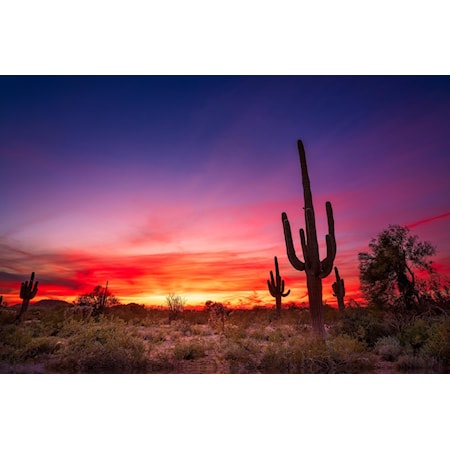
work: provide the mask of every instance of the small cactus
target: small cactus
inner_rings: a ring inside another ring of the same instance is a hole
[[[35,272],[32,272],[29,283],[28,281],[22,282],[20,292],[20,298],[23,300],[21,308],[16,320],[19,322],[23,321],[29,305],[30,300],[34,298],[38,290],[38,282],[34,283]]]
[[[275,278],[272,271],[270,271],[270,280],[267,280],[268,287],[270,294],[274,297],[276,301],[276,305],[277,315],[279,318],[281,315],[281,298],[290,295],[290,289],[284,294],[285,286],[285,282],[281,278],[279,273],[279,269],[277,257],[274,258],[275,264]]]
[[[339,273],[337,267],[334,267],[334,269],[336,277],[336,282],[332,283],[332,288],[334,293],[333,295],[337,298],[339,311],[343,311],[345,309],[344,298],[345,294],[345,290],[344,279],[339,277]]]

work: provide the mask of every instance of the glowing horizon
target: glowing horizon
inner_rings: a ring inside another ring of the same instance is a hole
[[[162,306],[170,291],[186,297],[188,306],[199,305],[210,299],[234,306],[274,304],[265,284],[277,255],[281,274],[292,293],[283,302],[306,302],[306,275],[293,269],[287,260],[281,218],[283,210],[288,214],[300,258],[299,228],[304,227],[303,198],[296,140],[304,140],[311,182],[321,254],[324,258],[326,226],[325,200],[333,204],[338,249],[335,263],[346,283],[347,299],[361,300],[357,254],[367,250],[370,240],[390,224],[406,225],[422,240],[428,240],[438,248],[434,263],[444,277],[450,272],[450,214],[448,177],[450,132],[446,120],[450,112],[450,77],[292,77],[0,77],[2,123],[0,127],[0,183],[3,199],[0,220],[0,294],[9,303],[18,302],[20,284],[34,271],[40,284],[37,299],[72,299],[107,281],[112,292],[123,301]],[[335,305],[331,290],[334,274],[324,279],[324,302]]]

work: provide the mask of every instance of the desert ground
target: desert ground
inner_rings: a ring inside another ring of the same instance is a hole
[[[72,373],[242,374],[413,373],[448,373],[450,357],[450,321],[446,314],[411,317],[398,317],[356,306],[342,312],[330,307],[325,307],[326,336],[323,341],[312,336],[308,308],[295,307],[283,309],[279,318],[273,308],[262,308],[229,311],[223,322],[210,317],[206,311],[186,309],[171,321],[165,308],[149,308],[135,304],[112,306],[99,317],[83,317],[83,313],[72,305],[62,302],[43,301],[30,306],[26,320],[19,325],[14,322],[16,312],[15,308],[3,308],[0,313],[0,373]]]

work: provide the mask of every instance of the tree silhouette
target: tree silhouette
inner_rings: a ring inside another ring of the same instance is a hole
[[[120,303],[119,299],[112,294],[108,289],[108,281],[104,289],[101,285],[97,285],[91,292],[83,294],[76,299],[75,303],[81,306],[92,306],[93,310],[92,315],[96,316],[104,312],[105,308],[111,306],[115,305]]]
[[[394,306],[401,306],[409,310],[422,303],[424,298],[416,279],[416,270],[431,274],[432,272],[431,262],[427,259],[435,253],[435,248],[428,242],[420,242],[417,235],[410,235],[409,228],[399,225],[389,225],[389,227],[372,240],[369,245],[370,251],[358,254],[361,288],[367,300],[378,307]]]

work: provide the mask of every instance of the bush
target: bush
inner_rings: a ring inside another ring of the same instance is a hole
[[[382,318],[374,312],[367,308],[355,307],[357,308],[349,308],[345,309],[338,322],[332,329],[332,333],[335,335],[340,335],[344,334],[356,339],[367,344],[369,347],[373,347],[378,339],[379,339],[390,334],[390,330],[386,323],[383,322]]]
[[[392,336],[389,336],[378,339],[374,349],[376,354],[378,354],[383,359],[387,361],[391,361],[392,362],[397,360],[399,356],[403,353],[403,348],[400,343],[400,342],[396,337]]]
[[[56,337],[38,337],[31,340],[22,350],[20,356],[20,360],[25,360],[33,358],[37,358],[44,355],[51,355],[60,348],[60,340]]]
[[[396,369],[403,372],[422,373],[426,373],[431,372],[438,362],[432,358],[427,358],[423,356],[419,355],[406,354],[401,356],[400,356],[396,364]]]
[[[58,357],[53,360],[50,367],[56,372],[71,373],[140,373],[145,372],[147,363],[143,340],[129,334],[123,322],[117,323],[101,318],[98,322],[90,321],[79,326],[75,333],[72,333],[73,329],[67,330],[69,335],[66,346],[57,352]]]
[[[264,373],[306,373],[310,374],[319,373],[362,373],[369,372],[373,369],[374,361],[366,351],[364,344],[348,336],[340,336],[324,341],[307,336],[290,338],[283,344],[270,343],[264,352],[258,369]]]
[[[426,323],[423,319],[415,319],[413,323],[405,327],[399,335],[400,341],[404,346],[412,349],[414,353],[424,346],[427,341],[429,337],[430,329],[430,325]]]
[[[257,362],[255,358],[259,349],[259,345],[252,340],[243,338],[245,339],[235,339],[232,341],[228,341],[227,346],[223,354],[224,358],[229,364],[229,373],[255,373],[257,366]]]
[[[259,371],[263,373],[274,374],[305,373],[305,366],[304,355],[302,351],[299,347],[294,347],[284,344],[281,345],[277,343],[270,343],[264,351],[258,367]]]
[[[203,342],[199,340],[194,340],[196,341],[182,342],[176,344],[173,350],[173,354],[176,359],[188,360],[192,360],[204,357],[206,354],[205,347]]]
[[[430,328],[428,332],[428,338],[421,351],[425,356],[433,358],[448,367],[450,364],[450,319],[446,318],[434,324]]]

